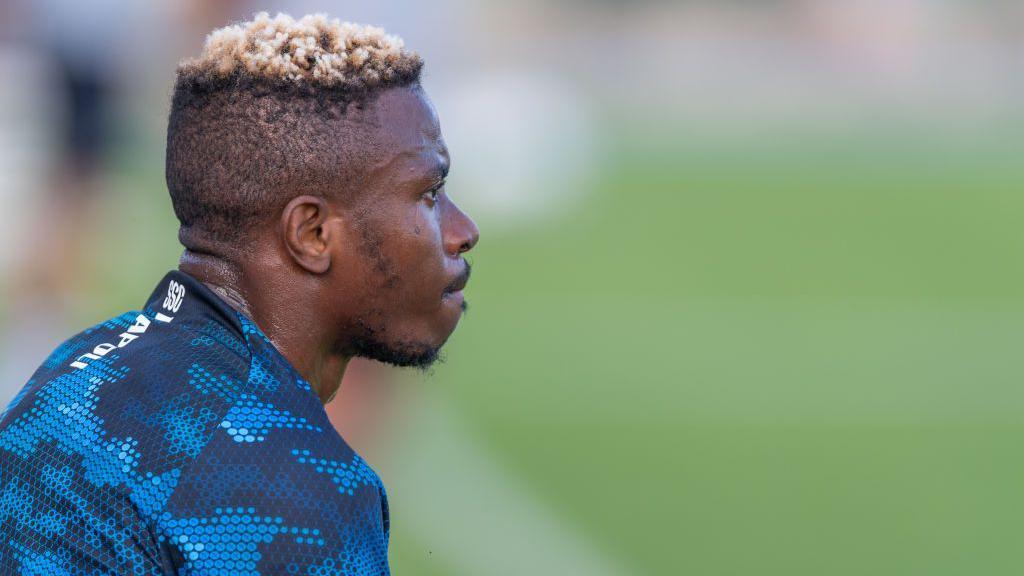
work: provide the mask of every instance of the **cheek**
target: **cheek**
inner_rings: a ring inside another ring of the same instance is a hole
[[[391,223],[391,229],[381,234],[377,242],[376,275],[378,281],[369,283],[377,286],[380,295],[391,301],[387,307],[402,306],[394,301],[397,296],[401,302],[418,307],[422,307],[426,298],[432,305],[446,284],[443,252],[440,229],[430,210],[416,209],[405,221]]]
[[[421,247],[421,249],[428,250],[436,257],[443,254],[441,228],[438,219],[436,210],[432,211],[425,209],[417,211],[416,216],[408,229],[411,243]]]
[[[396,250],[402,270],[402,276],[407,282],[407,288],[414,289],[419,285],[435,282],[437,277],[444,278],[444,265],[440,231],[436,222],[428,216],[418,213],[416,218],[398,237],[399,245]]]

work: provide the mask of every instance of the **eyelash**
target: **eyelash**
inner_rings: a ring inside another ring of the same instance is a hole
[[[430,199],[432,203],[436,203],[439,197],[441,189],[444,187],[445,183],[443,181],[438,184],[426,192],[425,195]]]

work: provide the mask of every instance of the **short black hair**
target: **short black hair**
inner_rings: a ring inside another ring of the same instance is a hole
[[[401,41],[374,28],[343,23],[320,16],[309,16],[297,21],[281,14],[273,19],[261,13],[253,21],[217,30],[208,37],[202,57],[184,62],[178,68],[168,120],[166,159],[166,179],[174,211],[180,222],[179,238],[185,247],[238,242],[253,225],[277,211],[298,194],[323,195],[331,183],[359,163],[358,146],[334,129],[351,105],[362,105],[386,89],[418,84],[423,63],[419,56],[401,49]]]

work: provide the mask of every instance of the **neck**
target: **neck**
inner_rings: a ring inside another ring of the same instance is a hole
[[[179,263],[179,270],[199,280],[235,310],[253,320],[273,344],[311,386],[323,404],[330,402],[338,390],[350,357],[336,352],[337,348],[327,332],[318,328],[321,324],[314,310],[300,304],[304,299],[293,292],[296,283],[290,280],[274,280],[274,273],[260,279],[241,266],[222,256],[185,249]]]

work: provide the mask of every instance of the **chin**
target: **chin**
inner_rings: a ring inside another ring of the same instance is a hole
[[[465,308],[464,301],[460,298],[442,307],[442,313],[416,322],[409,322],[399,326],[380,324],[374,326],[364,321],[359,323],[362,329],[361,337],[354,342],[352,348],[353,355],[395,366],[426,369],[442,359],[441,349],[454,331]]]
[[[440,345],[435,346],[405,342],[394,342],[362,341],[357,344],[356,355],[394,366],[427,369],[440,359]]]

